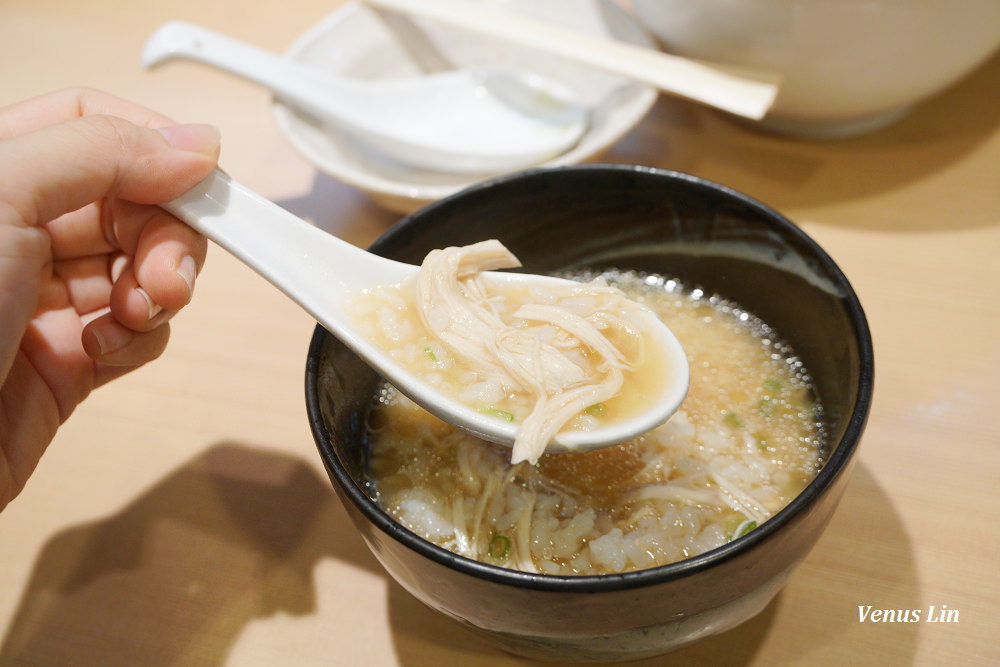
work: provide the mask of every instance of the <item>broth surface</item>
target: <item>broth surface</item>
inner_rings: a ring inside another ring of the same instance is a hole
[[[792,500],[813,479],[821,464],[820,408],[814,399],[805,368],[767,325],[732,303],[656,276],[611,272],[602,277],[659,314],[683,344],[692,370],[689,394],[678,413],[661,427],[624,445],[585,453],[543,455],[536,464],[510,464],[510,449],[482,441],[439,420],[386,386],[370,414],[368,462],[371,494],[381,507],[407,528],[441,547],[483,562],[530,572],[566,575],[588,575],[621,572],[668,564],[718,547],[762,524]],[[591,280],[594,275],[576,275],[576,279]]]

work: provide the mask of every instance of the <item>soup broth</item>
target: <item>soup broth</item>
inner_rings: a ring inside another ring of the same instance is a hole
[[[588,281],[557,280],[529,286],[490,280],[482,271],[520,266],[518,260],[495,239],[463,247],[451,247],[429,252],[415,278],[396,285],[381,285],[364,291],[348,302],[348,312],[365,338],[382,348],[389,356],[443,394],[491,418],[507,420],[516,426],[512,462],[535,462],[558,433],[571,430],[590,430],[647,412],[662,395],[662,389],[688,374],[657,342],[646,341],[655,315],[598,276]]]
[[[623,572],[671,563],[715,548],[761,525],[793,499],[814,477],[822,462],[820,412],[803,365],[766,324],[728,301],[656,276],[611,272],[600,276],[660,315],[682,343],[691,367],[690,391],[679,412],[662,427],[623,445],[585,453],[544,454],[534,463],[511,464],[509,449],[482,441],[437,419],[386,385],[370,414],[368,465],[370,493],[380,506],[407,528],[435,544],[472,559],[529,572],[564,575],[590,575]]]
[[[457,397],[459,401],[483,413],[518,423],[532,410],[532,397],[522,392],[512,391],[497,379],[468,366],[421,324],[410,293],[410,285],[399,285],[383,285],[367,291],[351,304],[353,319],[368,339],[374,341],[399,363],[448,395]],[[629,418],[641,411],[649,396],[656,396],[658,379],[671,371],[667,361],[655,346],[640,346],[637,341],[620,336],[611,339],[615,348],[626,350],[625,360],[635,371],[624,374],[624,381],[617,395],[589,407],[566,424],[565,428],[583,430],[591,428],[599,421],[611,421]],[[577,304],[588,310],[601,309],[596,303],[603,295],[581,284],[577,293],[563,299],[558,299],[539,290],[521,287],[507,290],[495,302],[503,312],[514,312],[523,304],[544,303]]]

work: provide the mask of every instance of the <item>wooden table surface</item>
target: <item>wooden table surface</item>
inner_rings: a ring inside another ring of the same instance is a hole
[[[303,395],[304,360],[314,323],[294,305],[221,250],[213,247],[193,304],[174,320],[171,347],[159,361],[94,393],[64,425],[23,494],[0,515],[0,665],[296,665],[509,666],[525,662],[497,652],[417,602],[386,576],[352,528],[322,469],[307,426]],[[724,635],[643,665],[1000,665],[1000,661],[1000,263],[1000,59],[996,56],[958,85],[924,104],[894,126],[863,138],[813,144],[763,135],[689,103],[662,98],[643,122],[605,157],[610,162],[638,163],[686,171],[733,186],[783,211],[826,248],[853,282],[870,319],[876,350],[876,397],[855,474],[829,530],[780,595],[760,616]],[[96,86],[159,110],[180,121],[213,123],[223,131],[223,167],[248,186],[353,243],[365,246],[400,218],[313,169],[281,138],[269,114],[269,95],[250,84],[197,65],[177,64],[149,74],[137,62],[143,41],[160,23],[174,18],[197,22],[279,51],[338,5],[340,0],[297,0],[293,3],[5,0],[0,6],[0,105],[71,85]],[[861,623],[859,606],[877,609],[922,609],[920,623]],[[955,610],[952,623],[928,623],[930,608]]]

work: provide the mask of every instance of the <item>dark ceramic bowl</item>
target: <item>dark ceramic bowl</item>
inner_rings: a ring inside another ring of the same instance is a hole
[[[521,259],[527,271],[541,273],[570,268],[619,268],[661,273],[733,299],[771,325],[794,349],[810,371],[823,407],[830,447],[823,470],[790,505],[754,531],[719,548],[675,564],[618,575],[568,577],[522,573],[466,559],[423,540],[383,513],[364,491],[365,452],[363,447],[365,414],[380,378],[325,330],[317,328],[307,357],[307,409],[318,449],[335,487],[367,544],[392,577],[421,601],[513,652],[535,657],[605,660],[638,658],[661,653],[731,628],[761,612],[820,537],[844,490],[869,410],[873,379],[873,356],[869,330],[861,307],[845,276],[817,244],[782,215],[741,194],[695,177],[641,167],[581,166],[521,173],[486,182],[428,206],[406,218],[372,245],[373,252],[417,264],[430,249],[497,237]]]

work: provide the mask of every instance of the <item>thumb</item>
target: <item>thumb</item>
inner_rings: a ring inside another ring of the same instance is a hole
[[[163,203],[182,194],[206,177],[216,163],[219,151],[219,134],[213,127],[203,125],[171,126],[157,130],[139,127],[120,118],[109,116],[88,116],[45,128],[0,142],[0,198],[7,206],[0,210],[0,221],[25,226],[38,226],[108,195],[145,204]]]

